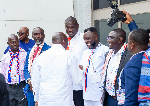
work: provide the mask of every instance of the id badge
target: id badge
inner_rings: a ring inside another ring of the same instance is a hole
[[[101,78],[99,73],[95,73],[91,75],[90,74],[91,83],[96,83],[101,81]]]
[[[117,93],[117,97],[118,105],[123,105],[125,100],[125,89],[120,89],[122,90],[117,90],[116,93]]]
[[[17,82],[17,77],[14,73],[14,76],[12,73],[11,77],[11,81],[16,82]]]

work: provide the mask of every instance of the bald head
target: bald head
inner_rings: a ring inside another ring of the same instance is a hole
[[[16,34],[11,34],[8,38],[8,42],[7,43],[10,47],[12,52],[14,53],[18,51],[19,47],[19,43],[18,36],[14,35]]]
[[[21,41],[27,43],[29,42],[29,37],[28,39],[29,33],[29,29],[26,27],[21,27],[19,30],[18,34],[20,42]]]
[[[12,39],[17,39],[18,41],[18,36],[14,34],[11,34],[8,38],[8,42]]]
[[[66,49],[68,45],[68,40],[66,35],[62,32],[56,32],[52,37],[52,43],[55,44],[60,44]]]
[[[26,27],[21,27],[20,30],[24,30],[25,32],[29,33],[29,29]]]

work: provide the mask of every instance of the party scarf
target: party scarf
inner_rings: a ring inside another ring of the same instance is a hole
[[[36,47],[36,43],[31,50],[31,52],[30,52],[28,61],[29,63],[28,70],[30,73],[30,78],[31,76],[31,69],[35,56],[34,58],[34,54]],[[40,55],[42,48],[44,44],[43,42],[42,45],[41,45],[39,50],[36,56],[37,57]]]
[[[114,87],[115,83],[118,70],[122,55],[123,55],[125,50],[127,46],[127,44],[124,44],[121,48],[119,54],[118,59],[117,59],[115,67],[112,72],[112,76],[114,80],[107,81],[107,84],[111,86],[109,88],[110,92],[108,93],[112,93],[109,95],[113,95],[115,91]],[[105,79],[106,81],[105,77],[107,68],[108,68],[109,62],[113,53],[114,53],[114,50],[110,50],[106,58],[102,73],[101,85],[103,85],[99,88],[102,90],[104,89]]]
[[[20,79],[19,66],[19,53],[21,48],[19,48],[18,52],[14,54],[12,52],[10,48],[9,51],[11,58],[9,66],[8,75],[8,80],[7,78],[8,83],[11,83],[11,69],[13,60],[16,56],[17,60],[17,74],[19,77],[19,82],[20,84]],[[14,77],[15,77],[15,76],[14,75]]]

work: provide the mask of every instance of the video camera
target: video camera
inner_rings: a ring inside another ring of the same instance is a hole
[[[123,13],[123,11],[119,11],[118,6],[118,4],[116,0],[108,0],[109,4],[110,5],[112,9],[114,9],[111,14],[111,19],[110,17],[107,21],[107,25],[111,27],[117,22],[122,21],[122,22],[126,21],[126,14]]]

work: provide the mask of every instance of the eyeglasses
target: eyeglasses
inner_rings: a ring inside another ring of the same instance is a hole
[[[107,40],[111,40],[116,37],[109,36],[108,35]]]
[[[26,33],[21,33],[17,32],[18,35],[22,35]]]

